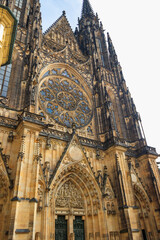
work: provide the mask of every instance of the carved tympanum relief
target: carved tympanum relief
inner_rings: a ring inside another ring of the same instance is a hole
[[[60,189],[58,191],[56,199],[56,204],[55,202],[56,207],[65,208],[74,208],[83,209],[84,207],[84,203],[82,195],[80,191],[72,181],[68,180],[68,181],[64,183]]]

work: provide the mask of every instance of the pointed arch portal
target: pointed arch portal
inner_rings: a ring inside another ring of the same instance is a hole
[[[55,217],[55,236],[58,235],[59,230],[61,225],[62,229],[61,230],[61,236],[63,234],[62,238],[67,235],[67,239],[83,240],[86,239],[89,234],[87,231],[88,225],[92,226],[94,232],[93,225],[95,219],[98,219],[98,214],[100,207],[101,209],[100,202],[100,195],[99,191],[98,186],[94,179],[88,171],[83,167],[78,164],[73,164],[64,169],[56,178],[52,185],[51,189],[52,195],[51,201],[55,203],[53,205]],[[100,227],[101,226],[97,226],[98,232]],[[60,240],[59,238],[55,238],[56,240]]]

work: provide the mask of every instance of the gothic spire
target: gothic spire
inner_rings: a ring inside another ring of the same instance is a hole
[[[82,18],[84,15],[85,17],[90,16],[94,16],[94,13],[90,3],[89,0],[83,0],[82,14]]]
[[[108,46],[110,57],[110,58],[112,62],[113,63],[117,64],[118,62],[118,60],[116,52],[114,46],[110,37],[109,33],[107,33],[108,42]]]

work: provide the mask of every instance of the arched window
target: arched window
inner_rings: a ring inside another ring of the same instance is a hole
[[[9,64],[9,65],[1,67],[0,70],[0,96],[6,97],[7,96],[7,92],[9,83],[10,77],[11,72],[12,64]]]

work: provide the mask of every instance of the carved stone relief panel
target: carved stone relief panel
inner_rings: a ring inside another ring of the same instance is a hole
[[[80,191],[72,181],[68,180],[68,181],[64,183],[60,189],[58,190],[56,200],[56,204],[55,202],[56,207],[65,208],[74,208],[83,209],[84,207],[84,201],[82,195]]]
[[[109,200],[113,200],[114,198],[114,194],[112,189],[111,189],[109,185],[108,184],[105,188],[104,194],[106,199]]]
[[[119,233],[117,232],[110,232],[110,239],[113,240],[119,240]]]

